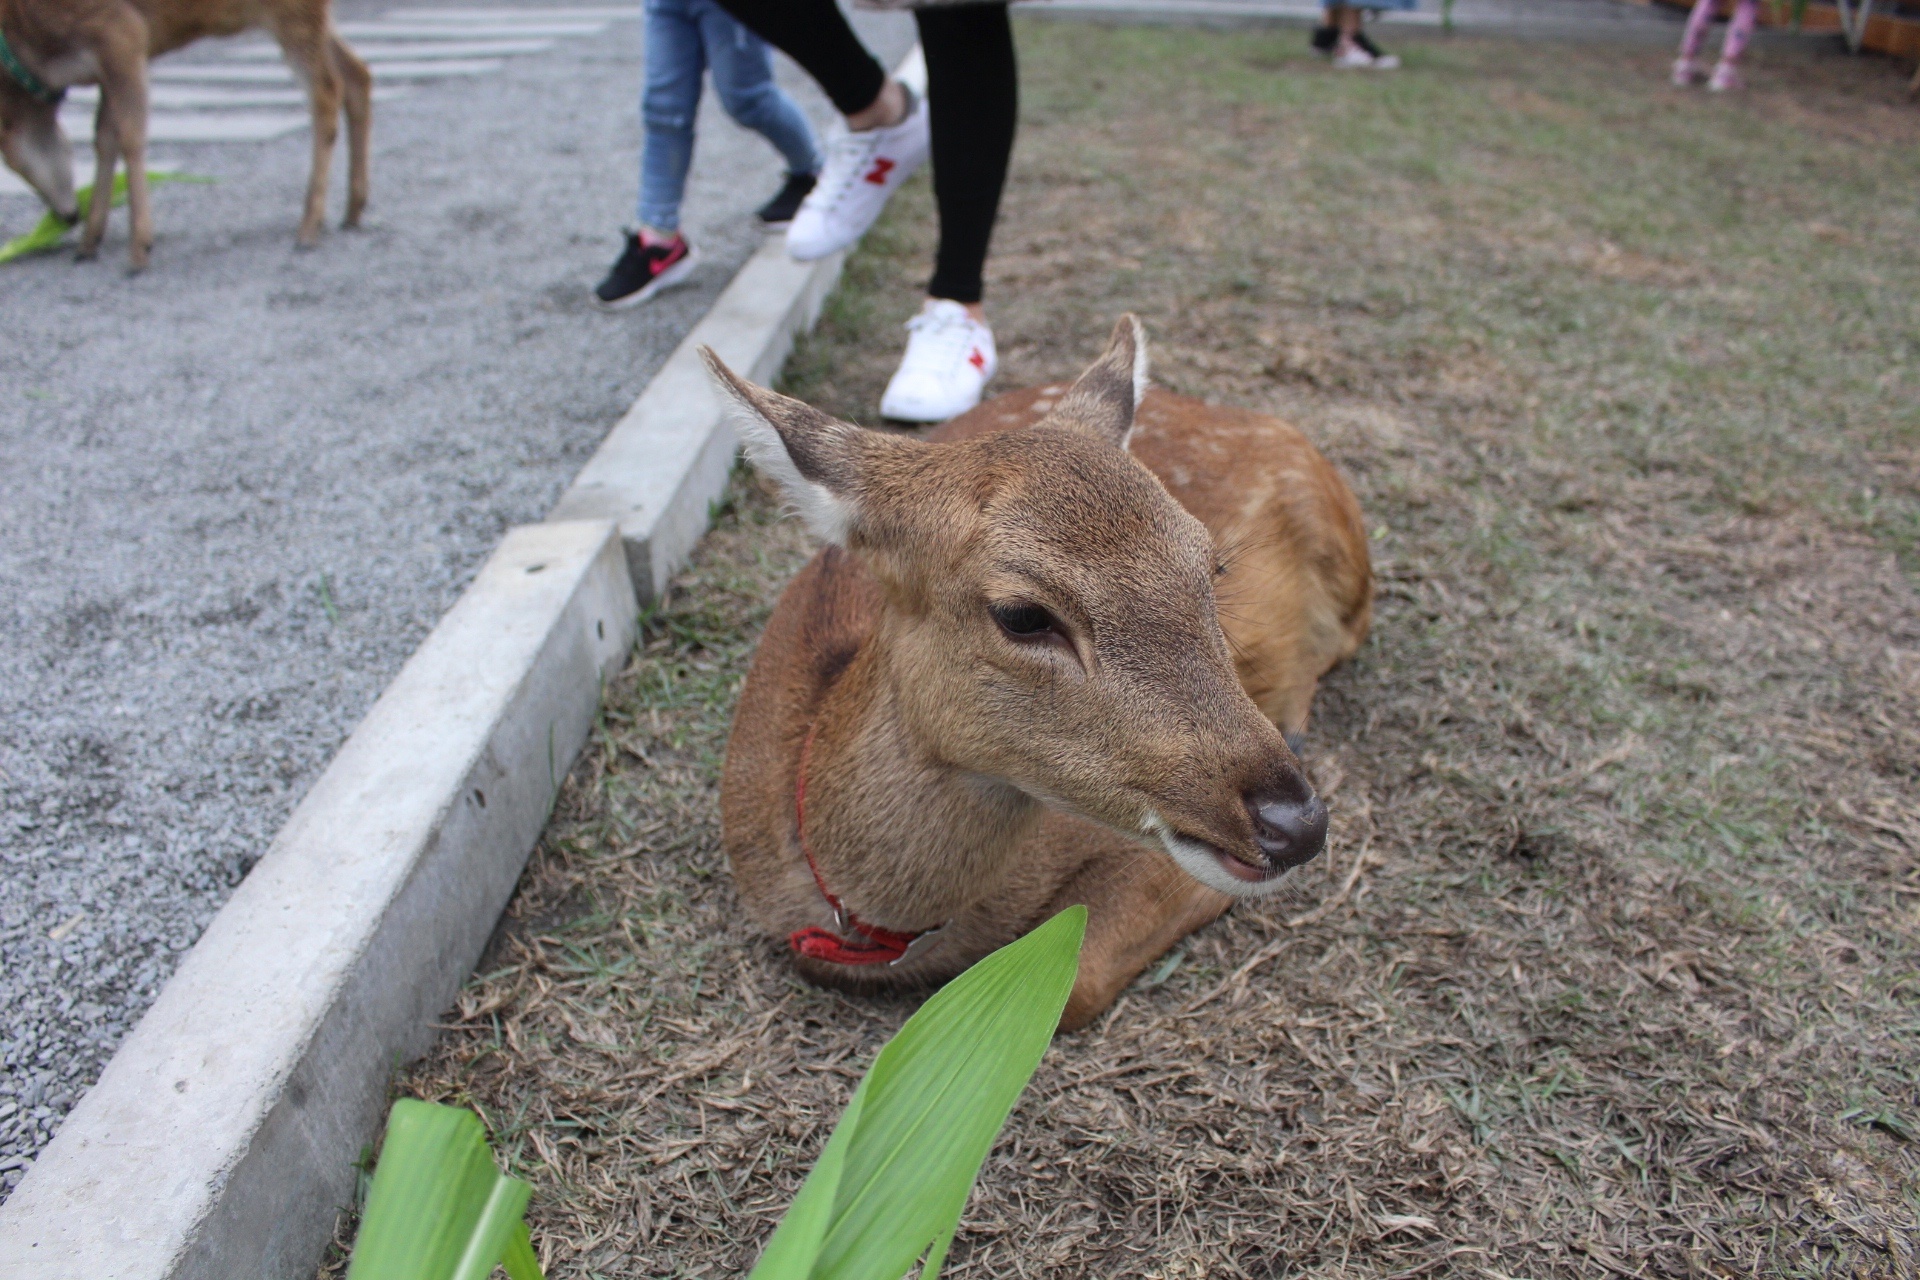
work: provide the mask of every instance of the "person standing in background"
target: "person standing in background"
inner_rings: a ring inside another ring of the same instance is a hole
[[[998,364],[992,335],[982,307],[984,266],[1017,124],[1017,72],[1012,30],[1005,3],[926,3],[910,0],[875,6],[913,8],[929,76],[925,103],[888,74],[859,41],[834,0],[722,0],[731,13],[797,62],[818,82],[844,118],[829,136],[825,169],[788,230],[788,250],[799,260],[818,258],[852,245],[878,216],[890,196],[931,155],[940,242],[922,311],[909,322],[907,349],[881,400],[882,416],[909,422],[941,422],[977,405]]]
[[[1325,6],[1325,25],[1315,33],[1314,45],[1329,53],[1334,67],[1341,69],[1393,70],[1400,66],[1399,58],[1383,51],[1362,32],[1362,21],[1367,11],[1378,13],[1385,10],[1410,11],[1416,7],[1416,0],[1367,0],[1359,5],[1328,0]]]
[[[1722,45],[1720,58],[1707,81],[1709,91],[1722,92],[1737,87],[1740,83],[1737,65],[1757,22],[1758,0],[1736,0],[1733,16]],[[1677,59],[1673,65],[1671,78],[1674,85],[1686,87],[1701,78],[1702,68],[1698,58],[1718,6],[1718,0],[1696,0],[1685,28]]]
[[[636,227],[627,232],[624,252],[594,292],[596,301],[607,310],[633,306],[689,278],[698,256],[680,230],[680,209],[692,156],[703,75],[709,71],[724,109],[738,123],[761,134],[781,153],[789,168],[783,189],[756,213],[768,227],[786,226],[816,182],[822,166],[821,152],[810,123],[791,98],[775,85],[768,46],[712,0],[646,0],[644,11],[645,83],[640,106],[645,135],[642,153]]]

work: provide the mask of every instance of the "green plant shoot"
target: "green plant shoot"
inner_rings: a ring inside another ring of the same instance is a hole
[[[76,224],[67,224],[49,210],[31,231],[0,246],[0,264],[19,257],[56,248]],[[148,176],[150,185],[179,181],[196,182],[212,182],[210,178],[192,175],[158,172],[150,172]],[[119,207],[126,202],[127,184],[126,174],[116,173],[111,196],[113,207]],[[90,184],[75,191],[80,220],[85,220],[90,206],[93,189]]]
[[[497,1263],[504,1266],[512,1280],[544,1280],[522,1216],[531,1194],[528,1183],[498,1173],[479,1118],[469,1110],[402,1098],[394,1104],[350,1264],[347,1280],[487,1280]]]
[[[1076,905],[977,963],[934,995],[882,1049],[748,1280],[898,1280],[925,1254],[922,1280],[935,1280],[981,1164],[1048,1047],[1076,977],[1087,911]]]

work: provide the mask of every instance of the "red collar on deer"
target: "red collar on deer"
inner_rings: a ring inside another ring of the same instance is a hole
[[[801,849],[818,890],[831,909],[838,932],[811,926],[790,933],[789,943],[798,954],[830,963],[854,965],[886,964],[897,965],[922,952],[932,944],[944,925],[913,933],[896,932],[862,921],[851,913],[829,889],[807,842],[805,831],[805,805],[808,764],[816,730],[811,726],[803,743],[796,783],[796,828]]]

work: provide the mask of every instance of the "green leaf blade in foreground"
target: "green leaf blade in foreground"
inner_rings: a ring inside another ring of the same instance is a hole
[[[76,224],[66,224],[49,211],[32,230],[0,245],[0,264],[20,257],[56,248]],[[148,172],[149,186],[178,181],[205,183],[213,179],[192,175],[162,172]],[[126,203],[127,176],[122,172],[115,175],[111,197],[113,208]],[[76,190],[77,209],[83,221],[91,203],[92,188],[89,184]]]
[[[484,1280],[504,1254],[524,1271],[532,1255],[518,1229],[531,1190],[525,1182],[502,1176],[494,1165],[480,1120],[471,1111],[403,1098],[394,1104],[348,1273],[348,1280]]]
[[[942,1255],[984,1160],[1049,1044],[1075,979],[1087,912],[1077,905],[979,962],[933,996],[883,1049],[758,1266],[751,1280],[897,1280],[937,1241]],[[819,1205],[830,1195],[833,1208],[823,1225]],[[802,1241],[818,1238],[810,1258]]]

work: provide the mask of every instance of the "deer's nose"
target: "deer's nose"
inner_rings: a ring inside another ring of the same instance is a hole
[[[1296,790],[1274,790],[1249,793],[1243,798],[1252,823],[1256,846],[1274,870],[1290,869],[1308,862],[1323,850],[1328,827],[1328,808],[1319,796],[1303,783]]]

